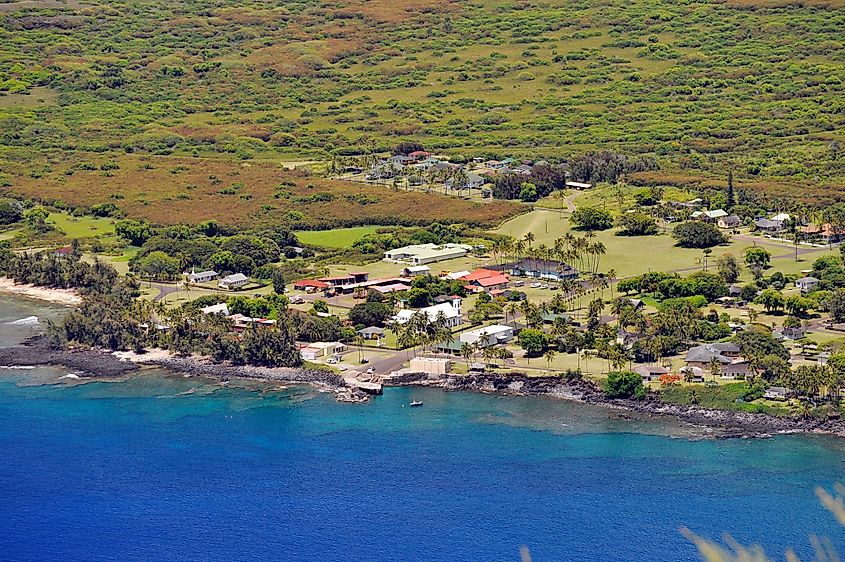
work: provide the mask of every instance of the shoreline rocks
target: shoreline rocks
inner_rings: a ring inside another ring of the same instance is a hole
[[[557,377],[530,377],[522,373],[453,375],[431,380],[423,373],[405,373],[383,380],[384,386],[426,386],[448,390],[524,396],[545,396],[587,404],[606,407],[643,416],[671,417],[692,425],[717,429],[716,438],[769,437],[773,434],[802,433],[822,433],[845,437],[845,421],[808,419],[738,411],[709,409],[698,406],[666,403],[652,395],[642,400],[608,399],[595,383],[587,380],[568,381]],[[299,368],[273,368],[216,363],[203,357],[151,356],[148,362],[142,358],[137,362],[123,360],[106,350],[84,349],[55,350],[49,347],[43,337],[35,337],[18,346],[0,349],[0,365],[9,366],[59,365],[83,373],[86,378],[111,378],[137,371],[141,364],[158,367],[178,374],[225,380],[235,378],[289,384],[307,384],[334,393],[338,401],[346,403],[362,403],[369,400],[370,395],[348,385],[340,374]]]

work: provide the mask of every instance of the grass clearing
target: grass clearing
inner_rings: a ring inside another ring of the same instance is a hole
[[[363,227],[356,227],[335,229],[320,231],[296,231],[295,233],[299,241],[303,244],[333,248],[349,248],[355,242],[367,234],[375,233],[381,227],[373,226],[365,226]]]

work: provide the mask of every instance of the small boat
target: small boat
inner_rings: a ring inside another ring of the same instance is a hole
[[[410,407],[419,407],[423,406],[423,402],[422,401],[418,401],[414,400],[410,402]]]

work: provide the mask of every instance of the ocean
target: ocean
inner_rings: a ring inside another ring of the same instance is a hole
[[[0,560],[519,560],[519,546],[527,545],[535,561],[696,560],[696,549],[678,532],[681,526],[715,540],[727,532],[744,544],[760,543],[777,560],[788,546],[810,559],[810,534],[829,536],[842,554],[845,550],[844,531],[817,502],[813,489],[843,480],[845,441],[825,436],[783,436],[762,440],[711,440],[700,430],[669,421],[625,421],[603,409],[538,397],[504,397],[408,388],[393,389],[364,405],[338,404],[333,397],[304,387],[276,388],[253,384],[229,385],[149,371],[114,382],[81,383],[59,368],[0,370]],[[10,323],[35,314],[42,319],[58,317],[62,309],[0,295],[0,346],[18,342],[38,326]],[[425,401],[422,408],[407,407],[412,398]]]

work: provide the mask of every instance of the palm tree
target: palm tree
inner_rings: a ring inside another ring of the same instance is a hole
[[[552,349],[550,348],[545,352],[544,357],[547,363],[547,372],[549,372],[551,367],[551,365],[554,360],[556,356],[556,352]]]
[[[473,353],[473,349],[471,345],[464,341],[460,348],[460,352],[462,356],[466,361],[468,366],[470,365],[470,361],[472,357]]]

